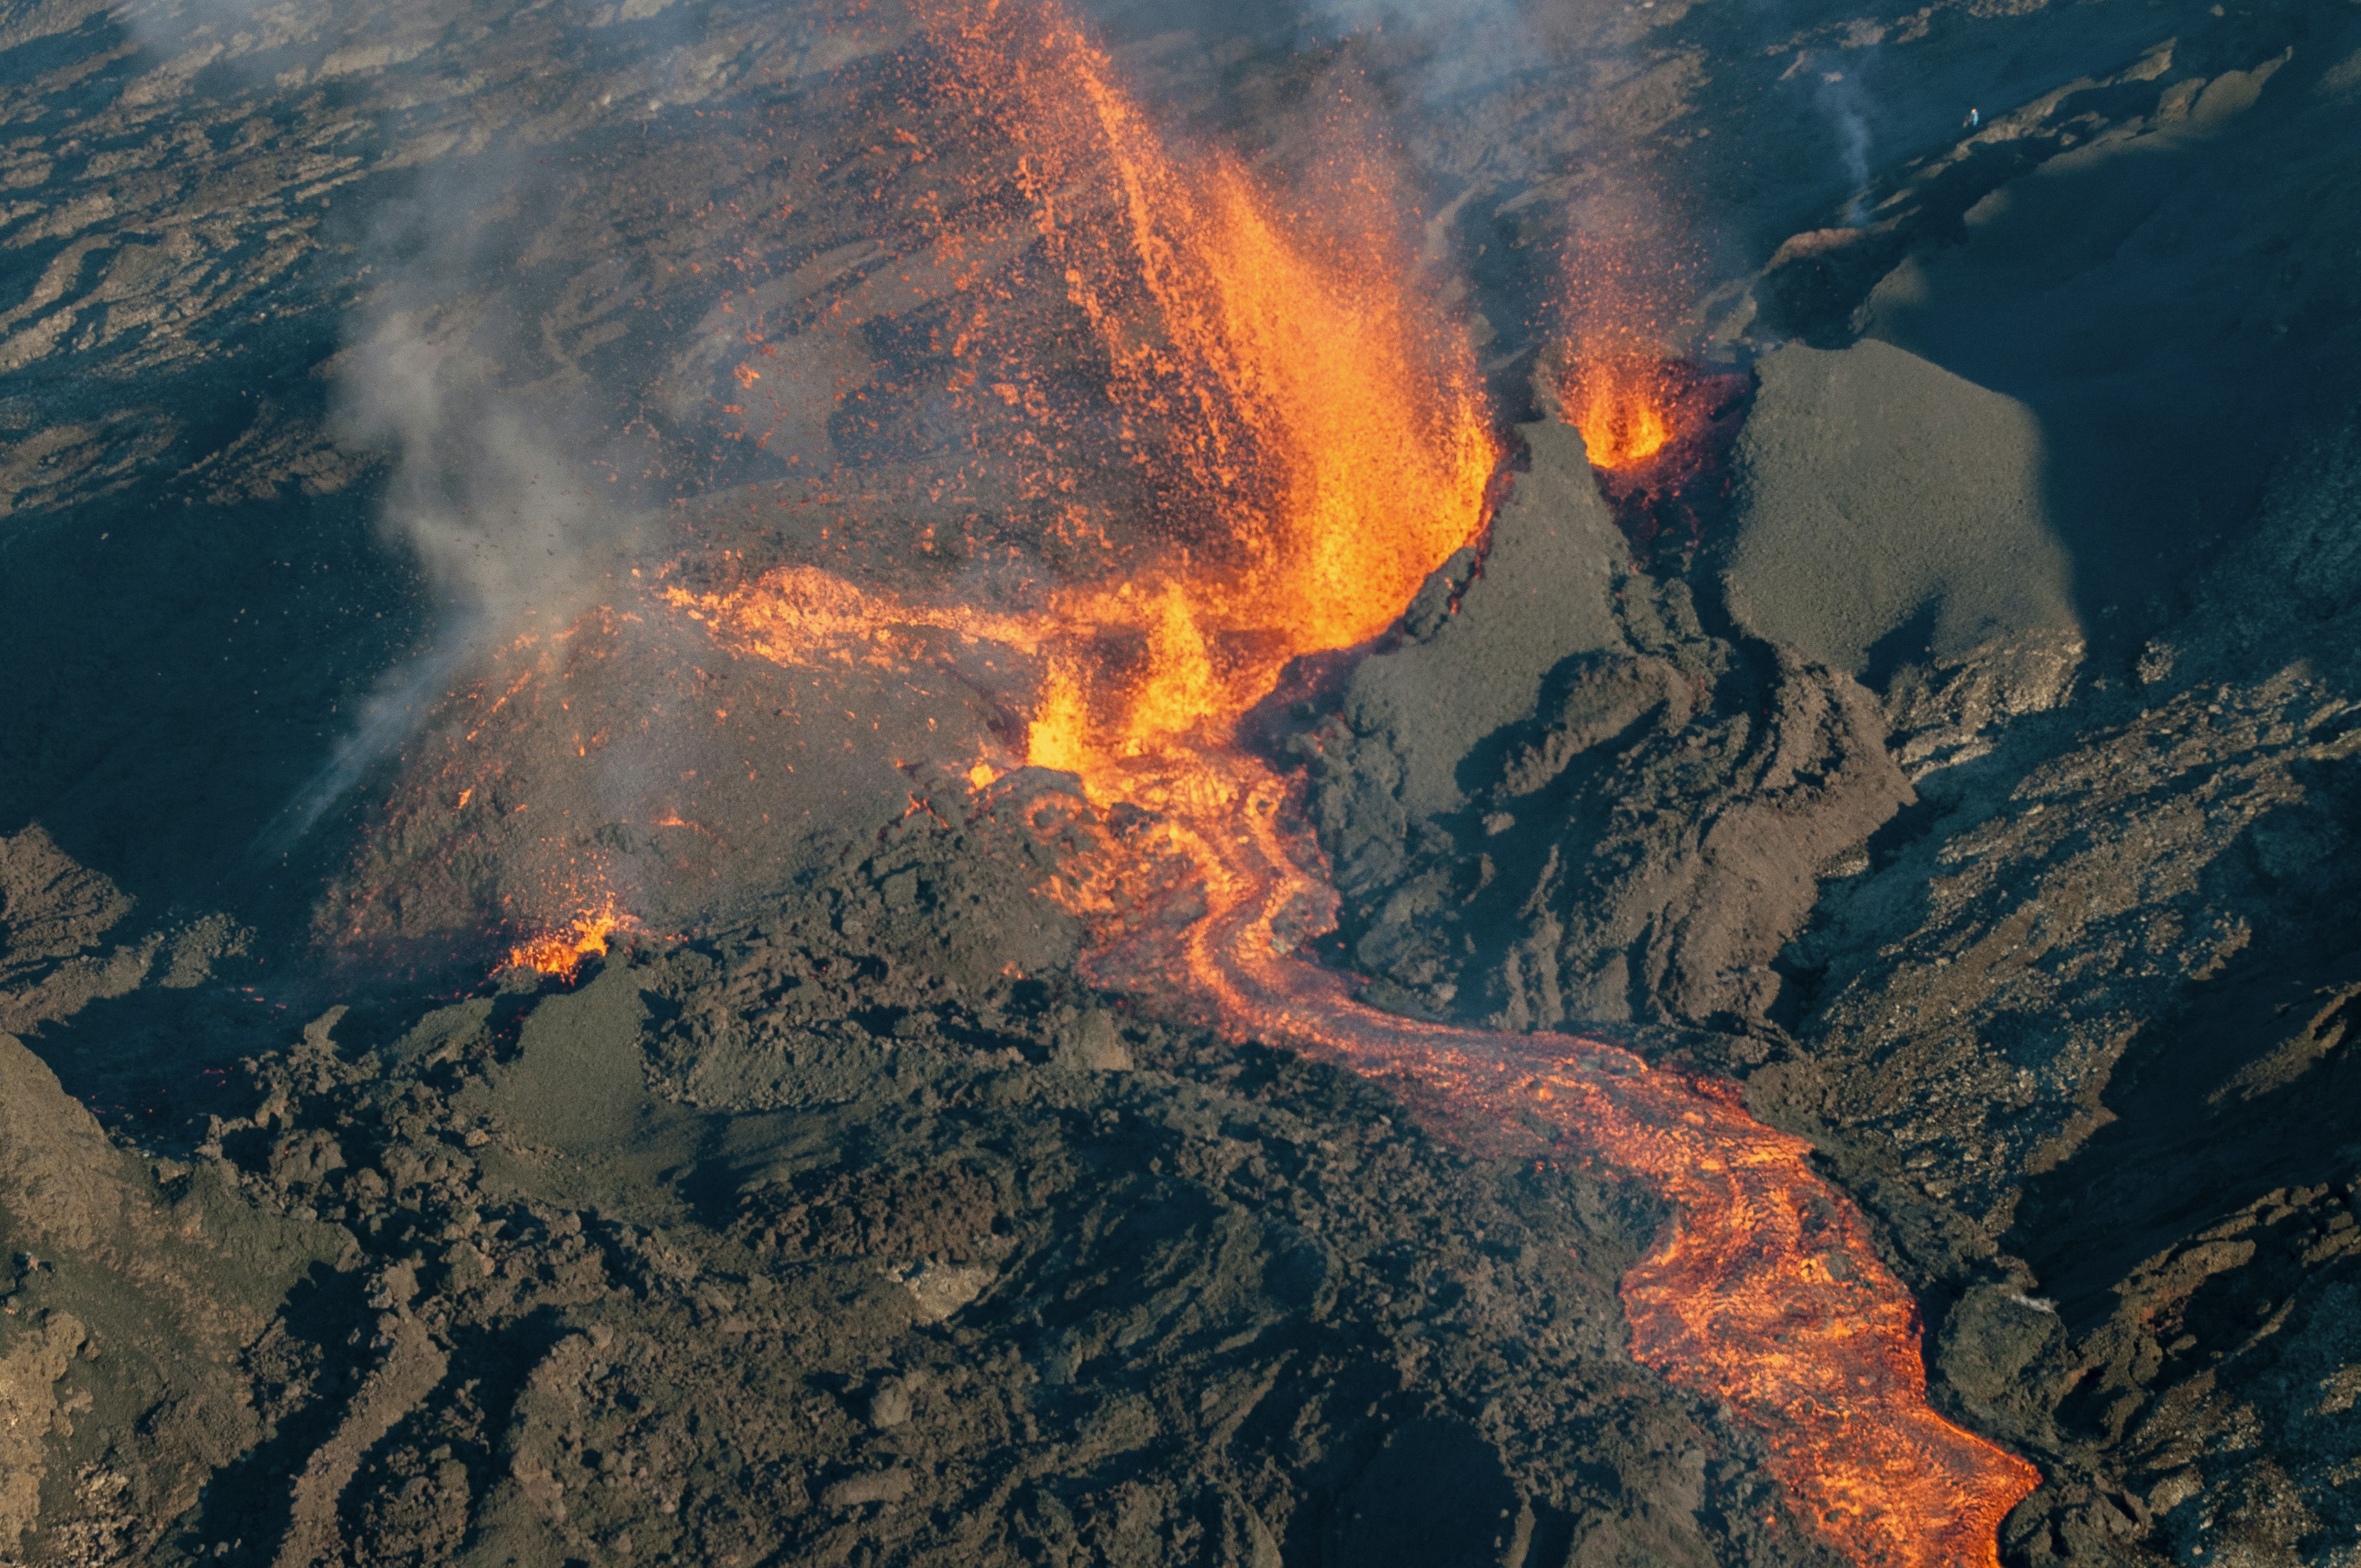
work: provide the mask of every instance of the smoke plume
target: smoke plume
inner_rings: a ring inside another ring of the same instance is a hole
[[[478,654],[532,627],[551,625],[581,607],[593,586],[627,556],[645,517],[634,487],[595,459],[607,428],[593,389],[564,377],[520,385],[508,367],[536,362],[523,332],[539,312],[513,262],[513,233],[555,198],[514,160],[493,156],[439,172],[409,201],[386,205],[373,222],[367,251],[377,259],[373,302],[351,322],[335,378],[337,435],[346,444],[379,455],[388,464],[379,527],[398,554],[414,564],[424,593],[424,645],[381,678],[326,762],[275,820],[266,842],[280,848],[307,830],[346,793],[413,734],[454,677]]]

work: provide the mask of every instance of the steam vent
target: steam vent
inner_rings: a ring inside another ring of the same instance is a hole
[[[1811,0],[0,0],[0,1568],[2361,1568],[2361,9],[2348,0],[1954,0],[1888,12]]]

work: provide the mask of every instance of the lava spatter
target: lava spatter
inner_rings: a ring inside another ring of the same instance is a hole
[[[577,915],[561,927],[527,939],[511,948],[503,968],[533,970],[571,983],[588,959],[607,955],[612,938],[630,925],[620,907],[610,903]]]
[[[1635,224],[1622,231],[1576,236],[1565,244],[1561,295],[1553,313],[1552,336],[1540,355],[1534,384],[1543,409],[1576,432],[1620,525],[1643,557],[1664,537],[1682,550],[1699,545],[1719,482],[1714,456],[1734,440],[1752,379],[1745,374],[1703,366],[1676,353],[1670,345],[1694,336],[1697,325],[1674,304],[1686,272],[1677,243],[1656,228]]]
[[[1577,361],[1564,394],[1566,418],[1582,437],[1591,463],[1600,469],[1626,469],[1655,457],[1673,437],[1673,415],[1663,360],[1631,353]]]
[[[1113,419],[1155,514],[1145,528],[1058,594],[1049,619],[1068,634],[1034,724],[1035,760],[1087,774],[1093,761],[1143,754],[1214,713],[1251,705],[1296,655],[1375,638],[1433,569],[1475,535],[1499,450],[1465,333],[1405,281],[1416,272],[1381,164],[1340,147],[1318,171],[1318,201],[1283,197],[1227,152],[1169,147],[1078,24],[1053,6],[944,3],[930,15],[946,92],[969,97],[1018,153],[1010,188],[996,194],[1027,209],[1083,341],[1104,369],[1088,424]]]

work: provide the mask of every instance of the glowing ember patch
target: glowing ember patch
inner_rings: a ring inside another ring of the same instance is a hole
[[[572,982],[588,959],[608,954],[610,939],[628,924],[624,916],[612,906],[577,916],[566,927],[512,947],[504,968],[528,969]]]
[[[1070,660],[1053,660],[1041,687],[1028,729],[1028,762],[1033,765],[1066,772],[1078,772],[1088,761],[1083,738],[1088,722],[1079,682]]]
[[[968,770],[966,776],[972,789],[980,791],[987,787],[1001,776],[998,770],[988,762],[980,761]]]

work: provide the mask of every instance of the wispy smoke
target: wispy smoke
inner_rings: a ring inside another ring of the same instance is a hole
[[[383,678],[327,762],[273,825],[273,839],[282,842],[302,834],[374,765],[404,744],[462,665],[538,614],[563,615],[585,591],[598,546],[614,544],[628,529],[611,511],[592,509],[583,497],[566,441],[468,368],[459,356],[395,327],[358,346],[343,378],[349,435],[396,454],[382,526],[415,556],[433,595],[434,625],[430,648]]]
[[[136,0],[121,14],[161,79],[225,67],[263,103],[334,80],[376,105],[407,140],[339,195],[335,213],[367,293],[346,323],[332,371],[336,438],[383,461],[379,527],[422,582],[425,627],[417,651],[377,684],[328,759],[265,831],[263,848],[283,850],[409,740],[485,651],[576,613],[637,553],[657,508],[646,464],[620,459],[617,428],[650,411],[667,430],[640,429],[649,444],[706,422],[708,392],[730,365],[598,350],[555,325],[645,291],[650,247],[618,241],[612,188],[583,181],[584,153],[611,172],[634,155],[652,120],[736,89],[741,64],[718,64],[703,7],[603,0],[542,21],[533,70],[521,81],[517,58],[474,62],[462,46],[482,18],[472,0],[389,5],[348,0]],[[730,53],[823,71],[818,12],[774,19],[785,52],[769,57],[740,37]],[[727,116],[698,132],[717,169],[739,167]],[[766,394],[798,378],[765,360]]]
[[[1340,32],[1384,32],[1413,40],[1427,53],[1419,74],[1420,90],[1430,102],[1440,102],[1477,92],[1534,64],[1533,34],[1522,0],[1309,0],[1308,9],[1328,27]]]
[[[1872,136],[1863,110],[1863,99],[1853,72],[1826,71],[1819,76],[1815,97],[1833,126],[1846,172],[1848,192],[1846,224],[1856,228],[1868,223]]]
[[[390,448],[397,457],[386,503],[385,526],[417,555],[451,628],[464,637],[514,623],[524,612],[566,605],[577,596],[592,551],[627,533],[630,524],[610,507],[589,503],[583,458],[565,433],[566,411],[500,385],[477,356],[422,334],[409,320],[397,320],[353,350],[342,378],[347,433],[360,441]]]
[[[382,260],[375,307],[351,325],[352,345],[337,361],[338,436],[349,445],[383,454],[390,464],[379,526],[418,566],[428,595],[429,645],[383,677],[324,767],[276,818],[264,841],[280,848],[309,829],[341,795],[411,738],[456,675],[479,653],[528,626],[571,614],[631,543],[640,514],[631,485],[606,482],[590,452],[597,422],[579,389],[510,386],[501,367],[528,359],[519,334],[535,312],[500,264],[493,214],[513,220],[522,203],[515,170],[494,159],[444,172],[412,201],[381,214],[367,250]]]
[[[275,54],[285,45],[314,38],[327,30],[337,10],[335,0],[292,5],[264,0],[136,0],[113,9],[111,17],[126,27],[140,46],[142,57],[134,65],[139,75],[126,89],[127,102],[149,102],[174,97],[197,72],[214,67],[247,86],[265,82],[276,71]]]

